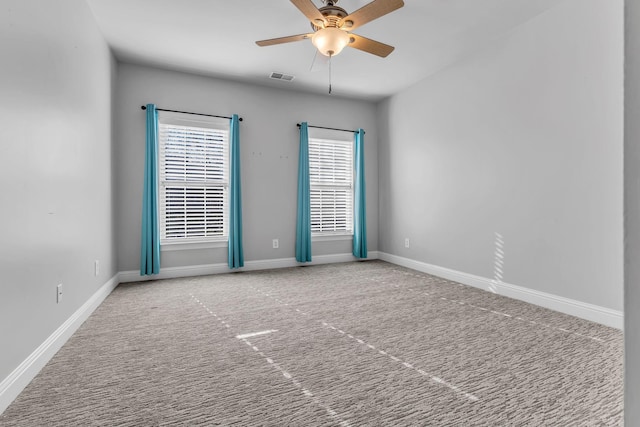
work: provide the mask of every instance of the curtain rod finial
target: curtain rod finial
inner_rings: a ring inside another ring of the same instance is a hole
[[[147,107],[143,105],[142,107],[141,105],[141,109],[143,110],[146,110]]]

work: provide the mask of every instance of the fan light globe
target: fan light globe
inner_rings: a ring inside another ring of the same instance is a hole
[[[313,34],[312,39],[312,43],[318,50],[322,54],[326,56],[334,56],[340,53],[350,40],[349,34],[339,28],[331,27],[320,29]]]

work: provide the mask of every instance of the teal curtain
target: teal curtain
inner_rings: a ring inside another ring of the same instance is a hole
[[[154,104],[147,104],[146,109],[146,148],[144,172],[144,179],[142,211],[141,253],[140,262],[140,275],[147,275],[158,274],[160,271],[160,239],[158,213],[158,115]]]
[[[240,157],[239,134],[239,119],[237,114],[234,114],[231,119],[230,130],[230,158],[231,162],[230,169],[230,186],[229,231],[228,254],[228,265],[230,269],[239,268],[244,266],[244,261],[242,240],[242,212],[241,189]]]
[[[311,223],[310,200],[310,190],[308,140],[308,126],[307,122],[303,122],[300,126],[299,170],[298,175],[297,223],[296,232],[296,260],[299,262],[308,262],[312,261],[311,248]]]
[[[355,156],[354,154],[355,167],[354,223],[353,246],[353,255],[358,258],[367,258],[367,243],[366,220],[366,198],[364,152],[364,130],[360,129],[355,133]]]

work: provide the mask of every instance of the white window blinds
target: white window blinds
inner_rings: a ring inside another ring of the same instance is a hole
[[[309,138],[309,163],[311,214],[311,233],[317,235],[336,234],[352,234],[353,200],[353,142],[313,138]]]
[[[161,244],[221,240],[227,236],[228,187],[229,175],[228,143],[229,134],[228,123],[197,121],[184,119],[180,120],[172,116],[165,119],[161,116],[159,120],[159,172],[160,182],[159,199],[161,238]]]

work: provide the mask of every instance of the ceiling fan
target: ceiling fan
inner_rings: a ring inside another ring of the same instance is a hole
[[[375,0],[371,2],[350,14],[336,4],[339,0],[323,0],[324,6],[318,9],[311,0],[290,0],[309,20],[314,32],[278,38],[256,41],[257,46],[268,46],[310,39],[319,52],[326,56],[332,57],[338,54],[347,46],[382,57],[386,57],[394,50],[392,46],[351,33],[350,31],[404,6],[403,0]]]

